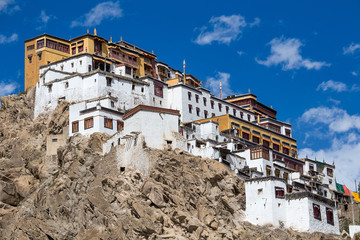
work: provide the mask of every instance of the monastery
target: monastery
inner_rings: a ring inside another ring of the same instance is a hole
[[[258,101],[257,96],[251,93],[228,96],[224,98],[216,96],[202,86],[201,81],[190,74],[185,74],[185,61],[183,71],[176,70],[165,63],[158,61],[156,55],[124,41],[114,42],[98,36],[95,29],[94,34],[87,34],[68,40],[46,34],[25,40],[25,89],[35,87],[36,92],[34,116],[54,110],[61,100],[69,102],[69,124],[66,136],[49,136],[48,143],[49,149],[54,149],[67,138],[75,134],[89,135],[96,132],[107,133],[112,137],[103,145],[103,154],[113,151],[117,152],[118,168],[123,169],[131,164],[146,173],[149,164],[138,159],[134,162],[131,154],[142,154],[137,143],[141,138],[147,146],[153,148],[179,148],[199,156],[215,159],[227,166],[245,181],[246,197],[246,220],[254,224],[291,227],[299,231],[339,234],[337,203],[344,201],[345,196],[336,190],[335,179],[335,166],[307,158],[299,159],[296,139],[292,135],[291,124],[277,120],[277,111]],[[48,154],[57,154],[54,150],[49,150]]]

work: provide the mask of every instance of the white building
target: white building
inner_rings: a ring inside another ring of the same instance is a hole
[[[124,123],[124,129],[122,129],[111,137],[104,145],[103,150],[104,154],[110,151],[112,147],[123,144],[127,139],[137,137],[138,135],[144,137],[144,142],[147,147],[159,149],[163,149],[167,147],[185,149],[185,142],[179,132],[179,118],[180,114],[179,111],[175,110],[143,105],[139,105],[122,116]]]
[[[271,177],[256,178],[250,179],[245,181],[246,200],[246,220],[254,224],[264,225],[271,224],[277,227],[284,226],[298,231],[307,232],[321,232],[329,234],[339,234],[339,228],[337,212],[334,201],[328,199],[318,195],[307,192],[300,192],[285,194],[287,186],[286,180],[269,176]]]

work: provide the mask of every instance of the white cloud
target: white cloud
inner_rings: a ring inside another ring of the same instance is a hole
[[[45,11],[46,10],[42,10],[39,17],[38,16],[38,21],[40,25],[35,29],[39,30],[44,29],[47,25],[48,21],[52,19],[56,19],[56,17],[52,15],[47,15]]]
[[[334,108],[322,107],[312,108],[304,112],[304,113],[299,120],[309,125],[314,127],[315,130],[317,126],[322,126],[322,132],[327,135],[327,139],[332,139],[328,147],[322,149],[314,150],[310,148],[301,149],[298,155],[302,157],[307,156],[311,158],[316,158],[321,161],[324,159],[329,163],[335,161],[337,178],[338,182],[344,183],[349,187],[353,187],[353,180],[360,177],[360,161],[358,161],[360,154],[360,115],[349,115],[346,110],[335,107]],[[310,133],[305,133],[305,136],[310,136],[314,137],[314,134]]]
[[[329,101],[335,104],[336,105],[338,105],[342,102],[340,100],[332,99],[334,98],[329,98]]]
[[[342,92],[347,90],[347,85],[345,83],[337,81],[329,80],[328,81],[324,81],[320,84],[318,85],[317,90],[317,91],[321,90],[323,91],[332,90],[338,92]]]
[[[351,43],[348,47],[343,47],[343,53],[344,55],[349,54],[354,54],[359,48],[360,50],[360,44]]]
[[[302,121],[311,124],[324,124],[328,127],[331,132],[338,133],[346,132],[353,129],[360,130],[360,116],[356,115],[349,115],[345,110],[335,107],[331,108],[325,107],[319,107],[315,108],[312,108],[304,112],[300,119]]]
[[[223,15],[218,17],[211,17],[209,23],[210,27],[204,26],[200,29],[200,33],[195,40],[195,44],[196,43],[200,45],[212,44],[212,42],[217,42],[221,44],[230,44],[230,42],[235,40],[241,37],[242,32],[244,28],[248,26],[251,27],[256,26],[260,24],[260,19],[255,17],[254,22],[250,23],[246,22],[244,17],[240,15],[233,15],[227,16]]]
[[[240,56],[244,55],[246,53],[244,52],[239,50],[238,52],[237,50],[237,54]]]
[[[318,91],[322,90],[323,91],[332,90],[337,92],[354,91],[358,91],[359,89],[359,87],[355,84],[351,86],[353,87],[348,87],[345,83],[337,81],[329,80],[328,81],[324,81],[320,84],[318,85],[317,90]]]
[[[231,94],[230,81],[229,83],[230,75],[231,74],[222,72],[217,72],[216,77],[208,77],[205,84],[214,95],[218,97],[220,96],[220,83],[221,81],[222,89],[222,96],[225,97],[230,94]]]
[[[0,82],[0,96],[3,96],[8,95],[12,93],[13,93],[16,88],[16,84],[14,83],[10,83]]]
[[[100,3],[90,10],[89,12],[82,16],[78,19],[73,21],[71,25],[71,27],[81,26],[88,27],[100,25],[103,20],[107,19],[111,19],[118,18],[122,17],[122,10],[118,1],[117,2],[107,1],[108,2],[104,2]]]
[[[20,10],[20,7],[17,5],[16,4],[14,0],[0,0],[0,13],[12,13],[12,12]]]
[[[358,72],[353,71],[353,72],[350,73],[354,76],[358,76]]]
[[[274,38],[268,43],[271,47],[271,53],[266,60],[260,60],[256,59],[257,62],[268,67],[274,65],[274,66],[281,65],[283,70],[299,69],[300,68],[313,69],[318,70],[325,66],[329,66],[331,65],[325,62],[313,61],[309,59],[304,59],[300,54],[300,47],[304,46],[299,39],[293,38],[287,39],[282,37],[280,38]]]
[[[14,33],[11,36],[7,37],[4,35],[0,34],[0,44],[5,44],[17,41],[18,39],[18,34]]]

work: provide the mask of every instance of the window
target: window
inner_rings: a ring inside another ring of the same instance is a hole
[[[212,113],[212,117],[215,117],[215,113]]]
[[[222,108],[222,104],[220,103],[218,103],[219,110],[221,113]]]
[[[107,86],[111,87],[112,81],[112,79],[107,77],[106,79],[107,85]]]
[[[188,105],[189,111],[189,113],[192,113],[192,105],[190,104]]]
[[[82,65],[82,60],[81,61],[80,59],[79,64]]]
[[[289,155],[289,149],[285,147],[283,147],[283,152],[284,154]]]
[[[142,87],[141,90],[141,92],[144,92],[144,87]]]
[[[211,108],[214,109],[214,102],[215,101],[211,100]]]
[[[266,166],[266,174],[267,176],[271,176],[271,166]]]
[[[188,92],[188,100],[191,101],[191,92]]]
[[[207,118],[208,116],[208,111],[206,110],[204,110],[204,118]]]
[[[253,142],[259,144],[260,141],[259,137],[255,136],[253,136],[252,139]]]
[[[132,88],[133,92],[135,89],[135,85],[133,83]]]
[[[34,45],[31,45],[27,46],[27,51],[33,50],[35,48]]]
[[[320,206],[317,204],[313,203],[313,210],[314,218],[317,219],[321,221],[321,215]]]
[[[329,168],[327,168],[327,174],[329,177],[333,177],[333,170]]]
[[[84,129],[88,129],[93,127],[93,117],[89,118],[88,118],[84,120]]]
[[[72,132],[74,133],[79,131],[79,123],[80,122],[76,121],[72,123]]]
[[[329,224],[334,225],[334,223],[333,210],[329,208],[326,208],[327,222]]]
[[[265,140],[263,140],[263,146],[268,147],[269,147],[270,144],[269,141]]]
[[[106,128],[113,129],[113,120],[109,118],[104,118],[104,127]]]
[[[32,63],[32,55],[30,56],[28,56],[29,63]]]
[[[114,108],[115,106],[115,104],[112,100],[111,102],[111,107]]]
[[[130,75],[131,75],[131,68],[126,66],[125,69],[125,74]]]
[[[72,55],[75,55],[76,53],[76,47],[73,47],[72,50]]]
[[[48,91],[49,93],[52,92],[52,85],[49,85],[48,87]]]
[[[79,46],[78,49],[78,53],[83,52],[83,46]]]
[[[309,164],[309,169],[310,171],[314,171],[314,165],[313,164]]]
[[[236,116],[236,109],[233,109],[233,116]]]
[[[200,116],[200,107],[199,109],[197,106],[196,111],[197,116]]]
[[[276,198],[284,198],[284,188],[276,187],[275,188],[275,194]]]
[[[251,117],[248,113],[247,117],[248,115],[248,121],[252,120],[251,119]]]
[[[101,53],[102,51],[102,45],[100,41],[96,40],[94,42],[94,49],[95,53]]]
[[[38,57],[40,61],[42,58],[42,53],[38,53]]]
[[[74,63],[71,63],[71,67],[73,68],[74,67]]]
[[[240,116],[243,120],[243,112],[240,112]]]
[[[44,39],[40,39],[42,40],[38,40],[37,43],[37,49],[43,48],[44,46]]]
[[[280,170],[279,169],[275,169],[275,177],[280,178]]]
[[[199,101],[199,95],[195,94],[196,103],[200,102]]]
[[[88,72],[91,72],[92,66],[90,65],[88,65]]]
[[[226,109],[226,113],[229,113],[229,107],[227,106],[224,108]]]
[[[159,83],[154,82],[154,87],[155,95],[159,97],[163,97],[163,85]]]
[[[288,178],[288,173],[284,172],[283,174],[283,178],[287,180]]]
[[[289,137],[291,137],[291,130],[289,129],[285,129],[285,135]]]
[[[245,132],[242,133],[242,138],[248,140],[249,140],[249,133]]]
[[[117,125],[117,130],[119,131],[124,129],[124,122],[118,120],[116,121]]]
[[[205,97],[203,98],[204,106],[206,106],[206,98]]]
[[[274,143],[273,144],[273,150],[278,151],[279,151],[279,145]]]
[[[68,88],[69,87],[69,83],[67,81],[65,84],[65,88]]]

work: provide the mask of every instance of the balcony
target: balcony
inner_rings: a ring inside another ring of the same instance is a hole
[[[252,160],[264,158],[263,159],[269,160],[269,150],[262,147],[256,147],[251,149],[251,158]]]

